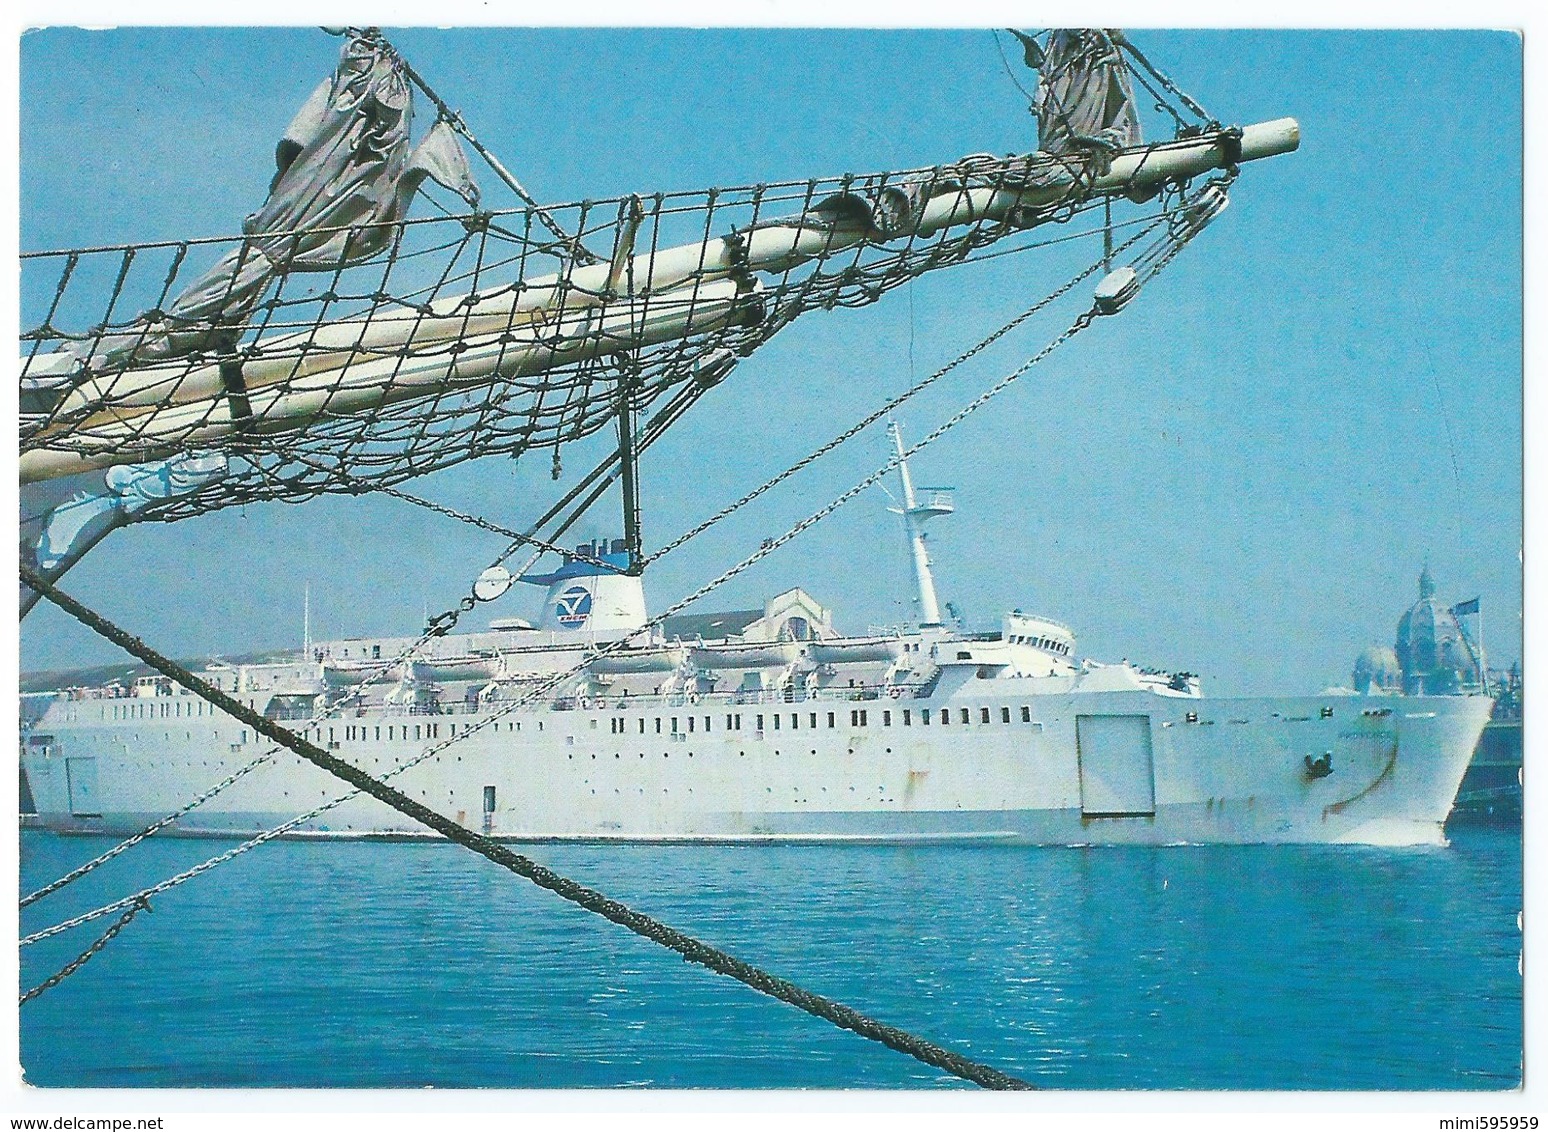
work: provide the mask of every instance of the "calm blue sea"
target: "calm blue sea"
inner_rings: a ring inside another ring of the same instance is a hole
[[[1520,1084],[1523,1025],[1519,967],[1522,866],[1520,828],[1460,827],[1448,849],[1282,848],[528,847],[528,855],[769,970],[1045,1087],[1071,1089],[1506,1089]],[[21,1053],[27,1080],[43,1086],[532,1087],[971,1088],[692,965],[454,847],[436,844],[270,844],[165,895],[75,977],[21,1009]],[[25,912],[24,931],[166,875],[226,847],[217,841],[153,841]],[[22,833],[22,889],[29,890],[107,847],[106,840]],[[29,988],[96,937],[93,926],[25,950],[21,978]]]

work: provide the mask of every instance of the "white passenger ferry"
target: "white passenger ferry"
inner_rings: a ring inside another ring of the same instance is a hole
[[[1014,610],[994,633],[963,633],[940,616],[923,526],[954,508],[947,492],[917,492],[900,462],[900,508],[918,587],[918,624],[851,637],[836,632],[830,612],[800,588],[775,596],[760,609],[673,617],[653,627],[624,541],[583,543],[552,572],[518,579],[547,588],[540,620],[499,619],[486,631],[439,636],[402,663],[410,637],[309,642],[302,654],[256,664],[209,663],[201,676],[457,822],[507,840],[1010,842],[1032,844],[1313,842],[1436,843],[1492,704],[1486,696],[1204,698],[1197,677],[1078,658],[1074,634],[1062,623]],[[23,737],[23,770],[44,827],[128,834],[181,809],[272,749],[266,740],[164,677],[64,690]],[[176,820],[169,833],[248,835],[287,823],[295,837],[423,837],[419,826],[370,797],[354,796],[322,770],[281,749]]]

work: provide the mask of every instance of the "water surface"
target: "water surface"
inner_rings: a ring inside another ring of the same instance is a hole
[[[521,850],[545,864],[801,985],[1050,1089],[1511,1089],[1521,1083],[1520,828],[1460,827],[1448,849],[1383,850],[1346,847],[1119,847],[533,846]],[[164,895],[76,976],[21,1009],[21,1057],[28,1082],[49,1086],[952,1088],[970,1086],[690,964],[452,845],[271,843]],[[154,839],[22,915],[26,932],[149,883],[229,846],[224,842]],[[21,836],[22,885],[29,891],[112,843],[29,831]],[[108,920],[24,950],[21,980],[30,988],[84,948]]]

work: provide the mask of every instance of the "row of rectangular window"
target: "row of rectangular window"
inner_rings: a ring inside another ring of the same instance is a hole
[[[181,700],[143,704],[113,704],[111,718],[116,719],[145,718],[174,718],[200,716],[214,713],[213,705],[209,705],[202,699],[195,698],[187,701]],[[182,711],[186,701],[188,711]]]
[[[654,734],[675,734],[694,733],[698,728],[697,719],[702,718],[702,731],[712,731],[712,716],[653,718]],[[788,730],[818,729],[824,721],[828,729],[837,728],[837,712],[792,712],[788,714]],[[919,725],[952,725],[952,708],[931,709],[918,709]],[[781,713],[759,714],[754,717],[755,729],[759,732],[785,729],[785,715]],[[850,711],[850,727],[869,727],[869,709],[855,709]],[[729,731],[742,730],[741,713],[727,713],[724,728]],[[614,716],[609,722],[613,734],[627,733],[627,718]],[[913,726],[915,709],[900,709],[897,713],[901,726]],[[994,720],[990,707],[981,707],[977,709],[979,724],[989,724]],[[957,708],[959,724],[965,725],[973,722],[972,708]],[[999,722],[1007,725],[1013,722],[1012,708],[1003,705],[999,710]],[[1033,723],[1030,707],[1022,704],[1019,708],[1019,720],[1023,723]],[[888,709],[881,712],[881,726],[894,726],[894,710]],[[641,716],[637,721],[639,734],[648,734],[647,718]],[[686,732],[681,726],[686,721]]]
[[[434,740],[439,738],[439,723],[406,725],[386,725],[386,740]],[[704,732],[711,732],[711,717],[654,717],[654,734],[664,733],[664,722],[669,719],[671,735],[682,734],[680,723],[686,720],[686,733],[696,732],[696,718],[702,718]],[[345,741],[382,741],[383,726],[348,725],[343,729]],[[944,726],[952,724],[952,708],[933,709],[919,709],[919,725],[931,725],[933,711],[935,723]],[[757,732],[782,729],[782,714],[767,715],[758,714],[755,718]],[[837,727],[836,712],[808,712],[806,726],[816,730],[823,715],[828,729]],[[857,709],[850,712],[850,726],[869,727],[869,709]],[[742,722],[741,713],[728,713],[726,717],[726,730],[741,730]],[[900,709],[901,726],[913,726],[914,709]],[[610,721],[614,735],[624,733],[626,720],[616,717]],[[881,711],[881,726],[894,726],[894,710]],[[802,713],[789,713],[789,729],[800,730]],[[992,721],[991,708],[980,707],[978,723],[987,724]],[[1012,723],[1012,708],[1003,705],[1000,710],[1000,723]],[[972,722],[971,709],[958,708],[960,725]],[[1019,713],[1021,723],[1032,723],[1030,707],[1022,705]],[[336,728],[328,727],[328,741],[336,742]],[[646,734],[646,718],[639,718],[639,733]],[[449,723],[449,735],[456,736],[457,723]],[[520,722],[505,724],[508,729],[520,730]]]

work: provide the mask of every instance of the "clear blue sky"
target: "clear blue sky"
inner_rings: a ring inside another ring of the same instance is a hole
[[[919,459],[915,479],[957,487],[959,514],[937,527],[938,585],[979,626],[1015,605],[1071,623],[1086,655],[1196,670],[1216,693],[1307,691],[1343,681],[1362,646],[1390,640],[1427,560],[1450,601],[1481,595],[1493,661],[1514,661],[1521,642],[1521,46],[1513,34],[1477,32],[1187,32],[1135,32],[1147,54],[1223,121],[1301,120],[1301,151],[1245,168],[1230,210],[1118,319],[1105,320]],[[1031,148],[1036,131],[987,31],[434,31],[395,32],[393,41],[539,197],[560,200],[904,167]],[[231,233],[263,199],[279,132],[336,59],[339,41],[312,30],[34,31],[21,42],[21,245],[27,249]],[[500,541],[388,499],[324,499],[296,507],[269,505],[117,533],[67,577],[66,587],[173,654],[189,656],[299,643],[303,584],[310,583],[316,634],[406,633],[462,595]],[[864,311],[811,315],[747,361],[645,462],[647,542],[658,544],[797,458],[909,380],[932,370],[1063,280],[1066,260],[1033,253],[938,273]],[[744,607],[797,583],[834,608],[843,628],[903,618],[911,586],[902,538],[880,492],[859,500],[710,599],[707,607]],[[653,605],[664,607],[885,460],[879,430],[660,564],[646,581]],[[518,527],[554,495],[544,462],[492,459],[420,481],[420,492]],[[900,415],[917,437],[1034,351],[1063,321],[1005,343]],[[42,606],[21,628],[26,669],[116,660],[117,652]],[[611,533],[617,522],[604,510],[582,535]],[[531,613],[516,594],[493,613]]]

